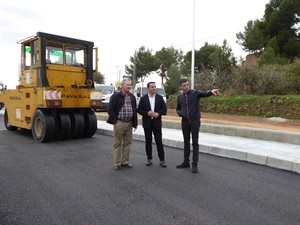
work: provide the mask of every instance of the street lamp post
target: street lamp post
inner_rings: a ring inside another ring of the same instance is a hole
[[[136,51],[135,49],[134,56],[134,60],[133,71],[132,82],[134,88],[136,81]]]
[[[193,25],[192,42],[192,51],[191,68],[191,89],[194,89],[194,78],[195,62],[195,0],[193,2]]]
[[[120,82],[120,73],[119,66],[116,66],[117,70],[117,82]]]

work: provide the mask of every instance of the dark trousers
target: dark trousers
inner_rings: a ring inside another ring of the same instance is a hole
[[[149,128],[144,128],[145,138],[146,142],[145,144],[147,159],[152,159],[152,132],[154,135],[155,142],[157,146],[157,148],[158,156],[161,161],[164,161],[164,150],[162,142],[162,128],[160,127],[154,127],[151,122],[151,127]]]
[[[200,124],[200,120],[188,121],[182,120],[181,126],[182,124],[182,130],[184,141],[184,163],[188,163],[190,162],[190,158],[189,160],[191,150],[190,149],[190,135],[192,135],[193,156],[192,159],[192,165],[196,165],[198,164],[199,154],[199,142],[198,144],[199,136]]]

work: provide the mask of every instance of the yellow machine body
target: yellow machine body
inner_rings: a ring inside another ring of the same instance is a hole
[[[98,49],[94,47],[94,43],[87,41],[40,32],[35,35],[19,42],[21,45],[21,65],[19,73],[19,85],[14,89],[3,89],[0,94],[0,102],[4,102],[5,108],[4,119],[5,125],[8,130],[15,130],[22,128],[31,130],[35,140],[39,142],[44,142],[52,140],[85,137],[93,136],[97,128],[97,121],[94,110],[101,108],[102,102],[102,91],[94,89],[93,73],[98,71]]]

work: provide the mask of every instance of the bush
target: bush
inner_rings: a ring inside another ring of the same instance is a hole
[[[269,117],[280,117],[290,119],[300,119],[300,95],[265,95],[261,96],[253,95],[243,95],[239,96],[231,96],[227,97],[221,96],[212,96],[208,98],[201,98],[201,111],[203,112],[216,113],[229,114],[250,116]],[[177,96],[173,96],[175,95],[169,97],[167,105],[171,109],[175,109],[177,102]]]
[[[239,95],[243,94],[268,95],[285,95],[300,94],[300,77],[299,73],[300,67],[300,59],[296,59],[294,63],[290,64],[281,65],[277,64],[268,65],[268,64],[260,66],[257,65],[253,66],[245,66],[236,68],[233,72],[233,78],[230,85],[228,89],[222,90],[225,94],[229,94]]]

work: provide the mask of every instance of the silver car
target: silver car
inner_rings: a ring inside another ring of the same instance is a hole
[[[116,90],[115,86],[111,85],[99,84],[95,84],[95,89],[102,90],[102,108],[99,110],[103,111],[107,111],[108,107],[108,105],[110,98],[116,91]]]

